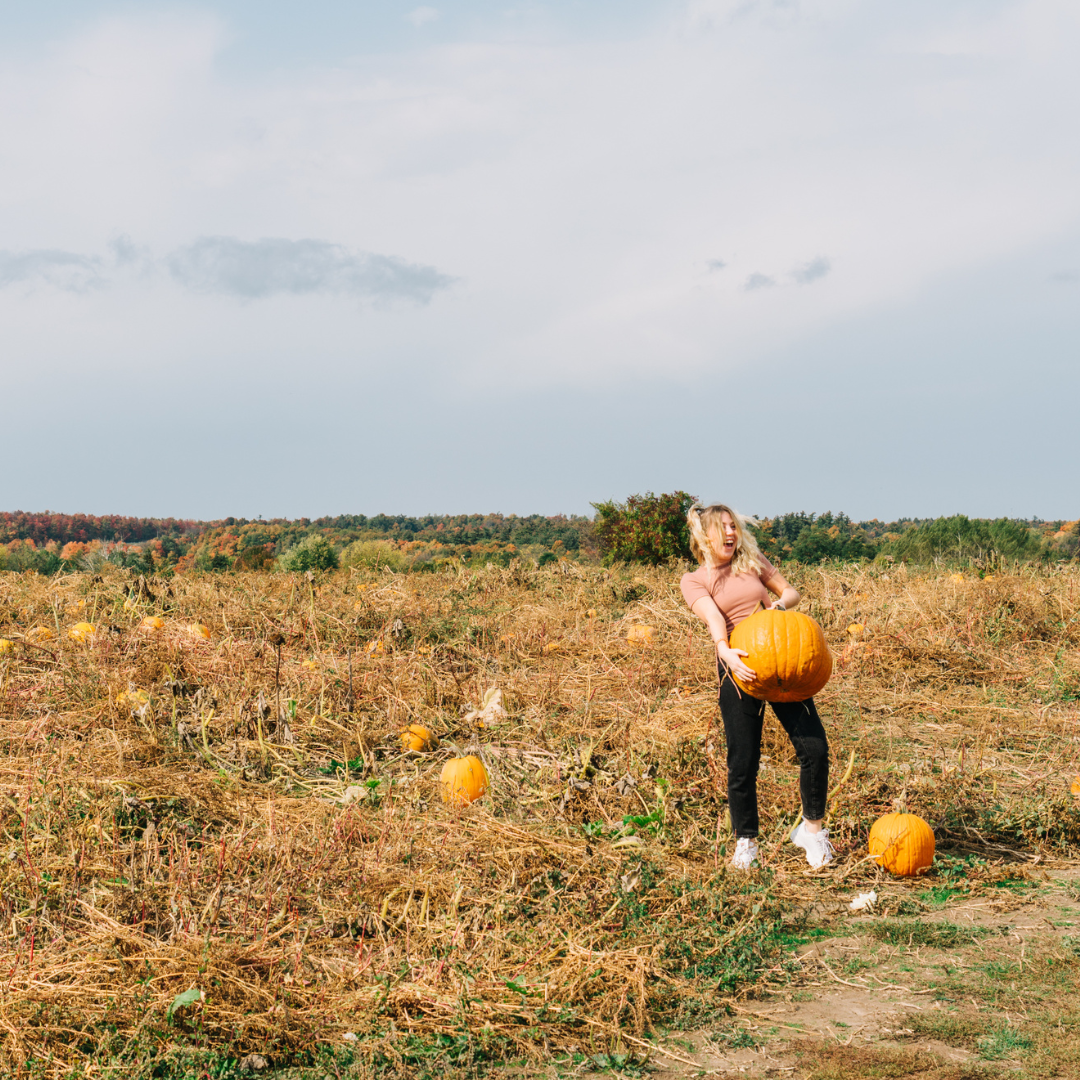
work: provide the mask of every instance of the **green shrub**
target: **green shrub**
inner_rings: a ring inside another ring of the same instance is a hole
[[[407,568],[407,557],[392,542],[381,540],[368,540],[364,541],[355,541],[344,548],[341,554],[341,562],[342,566],[378,570],[388,568],[394,571],[401,571]]]
[[[689,530],[685,516],[696,498],[682,491],[658,495],[651,493],[629,496],[625,503],[608,502],[592,504],[597,511],[596,532],[603,561],[606,566],[616,562],[638,562],[657,565],[672,559],[691,559]]]
[[[338,555],[326,537],[318,533],[312,533],[278,557],[278,565],[281,570],[290,571],[323,570],[338,568]]]

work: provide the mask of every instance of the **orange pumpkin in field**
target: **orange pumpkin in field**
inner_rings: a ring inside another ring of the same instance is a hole
[[[445,763],[440,776],[440,786],[443,801],[452,806],[465,806],[484,795],[488,786],[488,777],[482,761],[476,756],[470,755],[465,757],[452,758]]]
[[[88,643],[94,636],[96,629],[93,624],[86,622],[79,622],[69,628],[68,635],[72,640],[82,643]]]
[[[413,724],[400,732],[401,747],[404,751],[423,752],[436,748],[437,741],[430,730],[420,724]]]
[[[896,876],[912,876],[928,870],[933,863],[935,848],[935,837],[930,825],[917,815],[903,811],[883,815],[871,828],[868,841],[869,853],[876,862]]]
[[[730,637],[731,648],[746,651],[745,663],[757,673],[757,680],[750,685],[734,679],[740,689],[757,699],[773,702],[798,702],[812,697],[825,686],[832,672],[832,657],[820,625],[813,619],[799,612],[768,609],[757,612],[737,625]]]

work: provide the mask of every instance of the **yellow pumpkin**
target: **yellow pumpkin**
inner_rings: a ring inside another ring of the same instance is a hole
[[[210,640],[211,636],[211,630],[205,625],[197,622],[190,625],[189,629],[191,634],[196,637],[206,640]]]
[[[473,755],[448,760],[441,771],[440,780],[441,795],[444,802],[452,806],[465,806],[485,795],[488,787],[488,776],[482,761]]]
[[[3,655],[13,653],[15,646],[13,640],[0,638],[0,655]]]
[[[165,624],[163,619],[158,616],[146,616],[141,623],[141,628],[153,632],[157,632],[164,628]]]
[[[89,642],[92,638],[96,630],[93,624],[86,622],[79,622],[72,626],[68,632],[68,636],[73,640],[84,643]]]
[[[811,618],[799,612],[769,609],[757,612],[737,625],[730,637],[730,647],[746,651],[745,664],[755,671],[757,678],[751,685],[734,679],[740,689],[757,699],[773,702],[798,702],[812,697],[824,687],[831,675],[833,660],[820,625]]]
[[[406,751],[422,752],[434,749],[437,745],[438,741],[430,730],[420,724],[413,724],[400,732],[400,738],[402,749]]]
[[[26,632],[26,640],[35,643],[51,640],[54,636],[53,631],[47,627],[41,626],[35,626]]]
[[[869,836],[869,853],[879,864],[896,876],[912,876],[924,872],[932,865],[935,851],[935,840],[932,828],[920,816],[904,811],[884,815],[873,824]]]
[[[643,648],[647,647],[653,643],[655,631],[653,627],[645,624],[636,624],[629,627],[627,634],[627,642],[631,645],[639,648]]]

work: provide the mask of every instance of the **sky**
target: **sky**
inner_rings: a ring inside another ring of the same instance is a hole
[[[1080,513],[1076,436],[1080,370],[1080,6],[1073,0],[482,0],[169,3],[48,0],[0,10],[0,509],[212,518],[360,513],[591,513],[592,502],[679,489],[756,514],[843,511],[857,519],[965,514],[1075,519]]]

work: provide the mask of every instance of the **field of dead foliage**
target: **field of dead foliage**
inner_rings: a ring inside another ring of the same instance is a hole
[[[868,827],[905,789],[911,808],[931,822],[952,874],[973,854],[984,878],[1000,866],[1044,865],[1080,855],[1080,799],[1070,789],[1080,767],[1080,569],[1017,568],[987,577],[903,568],[786,569],[835,650],[835,675],[817,700],[832,743],[830,825],[838,862],[816,873],[784,839],[798,812],[798,766],[770,712],[760,781],[763,869],[745,875],[726,871],[725,759],[716,724],[714,661],[706,632],[682,605],[677,570],[607,569],[565,563],[430,574],[211,575],[144,581],[107,566],[101,576],[0,574],[0,1073],[15,1076],[227,1076],[240,1069],[318,1066],[324,1075],[424,1075],[500,1061],[574,1060],[615,1047],[644,1053],[658,1029],[695,1029],[797,974],[791,951],[811,910],[844,910],[857,891],[882,887],[880,871],[864,857]],[[447,756],[467,749],[484,757],[492,782],[488,796],[465,810],[443,806],[437,776]],[[433,753],[402,753],[398,733],[411,722],[429,726],[442,742]],[[884,894],[898,911],[907,885],[890,882]]]

